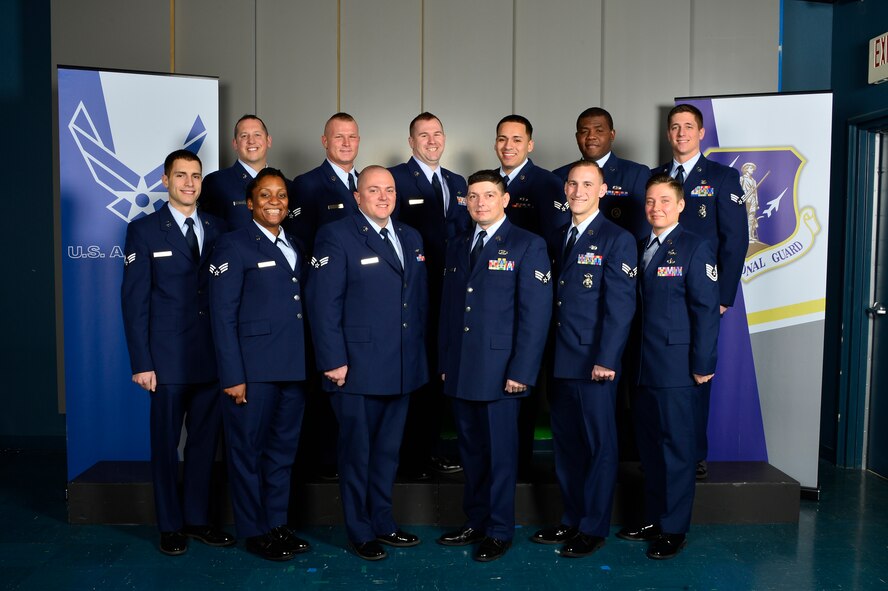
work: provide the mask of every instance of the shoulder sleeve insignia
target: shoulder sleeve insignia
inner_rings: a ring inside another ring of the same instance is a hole
[[[706,272],[706,276],[711,280],[715,282],[718,278],[718,272],[717,265],[705,264]]]
[[[629,277],[635,277],[637,274],[637,267],[631,267],[626,263],[622,263],[621,268],[624,273]]]
[[[323,257],[319,259],[313,256],[310,263],[314,268],[318,269],[325,265],[329,263],[329,256]]]
[[[127,266],[135,261],[136,257],[136,253],[132,253],[125,256],[124,265]]]
[[[550,281],[551,277],[551,271],[545,273],[545,274],[538,270],[534,270],[534,277],[540,281],[541,283],[546,284]]]
[[[215,276],[219,276],[228,270],[229,266],[228,261],[217,266],[210,264],[209,269],[211,275]]]

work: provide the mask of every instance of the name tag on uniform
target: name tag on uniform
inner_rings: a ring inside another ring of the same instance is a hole
[[[424,199],[409,199],[408,201],[408,205],[420,205],[424,203]]]
[[[664,267],[657,267],[657,277],[683,277],[683,266],[666,266]]]
[[[371,257],[369,258],[361,259],[361,261],[360,261],[362,265],[374,264],[379,262],[379,258],[377,257]]]
[[[341,203],[335,203],[337,204],[328,205],[327,208],[329,210],[343,209],[344,205]]]
[[[173,251],[157,251],[159,252],[154,252],[152,253],[154,258],[158,258],[171,257],[173,253],[171,252]]]
[[[276,266],[276,261],[272,260],[268,261],[263,261],[258,263],[257,266],[259,268],[263,268]]]

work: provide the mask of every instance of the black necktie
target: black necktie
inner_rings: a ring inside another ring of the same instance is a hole
[[[510,180],[508,175],[503,175],[503,181],[505,186],[508,187],[509,182]]]
[[[190,217],[185,220],[186,227],[185,238],[191,252],[194,261],[197,262],[200,258],[200,251],[194,227],[194,220]]]
[[[647,246],[643,255],[643,269],[646,269],[652,258],[658,249],[659,245],[659,240],[655,237]]]
[[[473,269],[477,262],[480,257],[483,246],[484,238],[487,236],[486,231],[483,230],[478,233],[476,241],[471,251],[470,256],[470,263]]]
[[[382,237],[384,241],[389,247],[394,255],[395,259],[399,262],[403,269],[403,264],[400,259],[394,245],[389,237],[389,233],[387,228],[382,228],[379,233]]]
[[[676,172],[675,178],[683,187],[685,180],[685,172],[683,166],[679,165]]]
[[[348,173],[348,183],[349,191],[353,193],[357,191],[355,183],[353,174],[352,173]]]
[[[573,226],[570,230],[568,238],[563,251],[563,261],[567,261],[568,258],[576,242],[578,231],[577,227]]]
[[[444,199],[443,189],[437,174],[433,174],[431,183],[438,203],[443,208],[443,212],[446,217],[447,209]]]

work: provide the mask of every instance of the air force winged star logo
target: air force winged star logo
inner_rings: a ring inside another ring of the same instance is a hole
[[[551,278],[551,271],[546,272],[545,274],[538,270],[534,270],[534,277],[542,283],[544,284],[548,284]]]
[[[626,263],[622,263],[621,268],[626,275],[631,278],[637,276],[637,267],[631,267]]]
[[[329,263],[329,256],[327,256],[319,259],[313,256],[310,263],[314,268],[319,269]]]
[[[81,101],[68,124],[68,128],[96,183],[103,188],[114,195],[115,199],[106,205],[107,209],[127,223],[144,215],[152,213],[164,205],[168,192],[162,183],[163,167],[162,163],[144,175],[138,173],[123,163],[100,135],[84,105]],[[199,116],[195,120],[182,147],[197,154],[207,136],[207,131]]]
[[[718,278],[718,272],[717,265],[711,265],[707,263],[705,267],[706,276],[715,283]]]
[[[209,269],[211,275],[218,277],[229,269],[229,264],[230,263],[226,262],[219,265],[218,267],[213,264],[210,264]]]

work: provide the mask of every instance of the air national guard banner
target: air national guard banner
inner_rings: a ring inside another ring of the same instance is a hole
[[[747,211],[749,244],[737,299],[722,320],[717,373],[713,385],[709,430],[711,459],[766,460],[800,482],[803,487],[816,488],[820,422],[821,380],[824,331],[832,95],[825,93],[712,98],[677,99],[677,103],[692,103],[703,112],[705,133],[701,148],[706,157],[739,170],[743,194],[739,197]]]
[[[123,266],[123,244],[128,223],[163,206],[168,195],[161,181],[164,157],[174,149],[185,148],[200,155],[205,174],[218,168],[218,79],[178,76],[58,67],[59,118],[59,153],[65,373],[69,480],[101,460],[149,460],[148,394],[133,383],[119,305]]]

